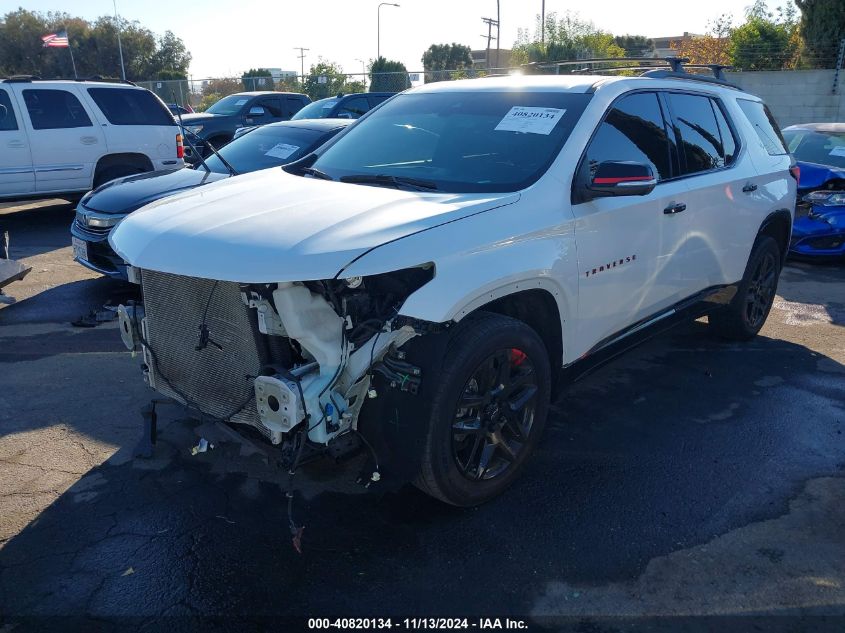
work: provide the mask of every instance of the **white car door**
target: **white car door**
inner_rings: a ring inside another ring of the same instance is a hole
[[[737,282],[742,276],[750,247],[762,219],[757,203],[759,179],[748,151],[741,151],[737,138],[728,121],[724,102],[710,95],[667,91],[666,98],[678,138],[681,170],[689,190],[686,209],[679,219],[685,227],[686,233],[677,268],[686,297],[711,287]]]
[[[96,117],[80,100],[73,85],[68,84],[61,87],[41,87],[36,83],[12,84],[24,111],[24,119],[30,142],[32,157],[35,170],[35,187],[37,193],[85,191],[91,188],[94,170],[98,160],[105,152],[104,136]]]
[[[25,131],[22,127],[21,118],[17,109],[14,96],[6,87],[0,86],[0,196],[5,197],[30,194],[34,191],[34,172],[28,139]]]
[[[578,353],[577,357],[612,339],[625,329],[653,316],[679,300],[682,294],[673,256],[684,235],[676,214],[666,211],[683,205],[687,191],[685,182],[676,179],[676,150],[673,134],[664,117],[656,92],[637,92],[623,96],[614,103],[597,129],[584,155],[589,167],[580,167],[576,179],[589,178],[602,161],[629,161],[650,165],[659,182],[651,193],[640,196],[599,197],[573,205],[579,265]]]

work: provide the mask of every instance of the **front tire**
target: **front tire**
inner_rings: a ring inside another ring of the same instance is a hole
[[[711,329],[719,336],[728,340],[739,341],[746,341],[756,336],[766,321],[774,300],[781,269],[782,255],[777,243],[772,237],[761,235],[757,239],[750,255],[743,278],[733,299],[727,307],[710,315],[708,319]]]
[[[551,380],[548,352],[537,333],[521,321],[497,314],[482,313],[466,319],[457,326],[449,343],[430,411],[428,434],[416,485],[429,495],[456,506],[475,506],[497,496],[513,482],[537,443],[545,424],[549,406]]]

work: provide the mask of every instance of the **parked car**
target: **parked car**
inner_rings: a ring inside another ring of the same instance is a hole
[[[182,139],[179,128],[164,103],[150,91],[130,84],[93,81],[49,81],[26,78],[0,80],[0,185],[0,199],[18,199],[32,197],[78,195],[117,177],[157,170],[174,170],[184,166]]]
[[[236,130],[241,127],[263,125],[275,122],[289,120],[306,105],[310,103],[308,96],[303,94],[262,91],[238,93],[224,97],[208,108],[205,112],[183,115],[180,120],[188,137],[197,148],[204,147],[202,141],[208,141],[218,149],[233,139]],[[189,147],[185,158],[194,164],[197,159]]]
[[[170,111],[174,116],[190,114],[194,112],[193,108],[189,105],[180,105],[173,103],[168,103],[167,106]]]
[[[338,94],[338,96],[321,99],[310,104],[294,115],[293,119],[334,118],[345,118],[356,119],[383,102],[395,94],[391,92],[376,92],[372,93],[364,93]]]
[[[829,260],[845,257],[845,123],[810,123],[791,126],[783,130],[783,135],[800,168],[798,195],[799,196],[789,253],[796,258]]]
[[[282,165],[297,159],[320,146],[352,122],[348,120],[327,119],[313,121],[279,122],[256,128],[248,138],[238,139],[219,150],[219,156],[211,155],[195,167],[172,172],[155,172],[116,179],[87,194],[79,203],[71,229],[74,259],[82,265],[113,278],[127,279],[125,262],[109,247],[108,237],[113,228],[130,213],[143,206],[160,199],[233,176],[230,166],[238,175]]]
[[[158,391],[212,418],[261,433],[294,470],[301,454],[342,453],[362,438],[370,456],[365,481],[413,481],[425,492],[454,505],[473,505],[489,499],[510,485],[541,438],[554,388],[641,339],[681,320],[707,315],[713,333],[738,342],[754,338],[767,319],[789,241],[797,180],[791,157],[761,100],[719,79],[661,70],[645,77],[567,76],[511,76],[426,84],[399,94],[317,150],[281,169],[256,172],[150,205],[122,221],[109,240],[143,291],[144,307],[120,307],[121,330],[128,348],[142,351],[144,378]]]

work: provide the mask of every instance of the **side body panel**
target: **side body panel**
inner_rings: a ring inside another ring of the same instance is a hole
[[[0,108],[4,108],[0,122],[0,196],[4,197],[9,196],[31,194],[34,190],[35,180],[29,141],[23,122],[21,109],[13,92],[5,87],[0,87]]]

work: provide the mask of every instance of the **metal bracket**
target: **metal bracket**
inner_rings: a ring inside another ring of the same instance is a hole
[[[157,419],[156,404],[175,404],[172,400],[164,399],[152,399],[149,404],[143,407],[140,412],[143,419],[143,433],[141,438],[135,449],[135,457],[147,459],[152,458],[154,453],[157,436]]]

